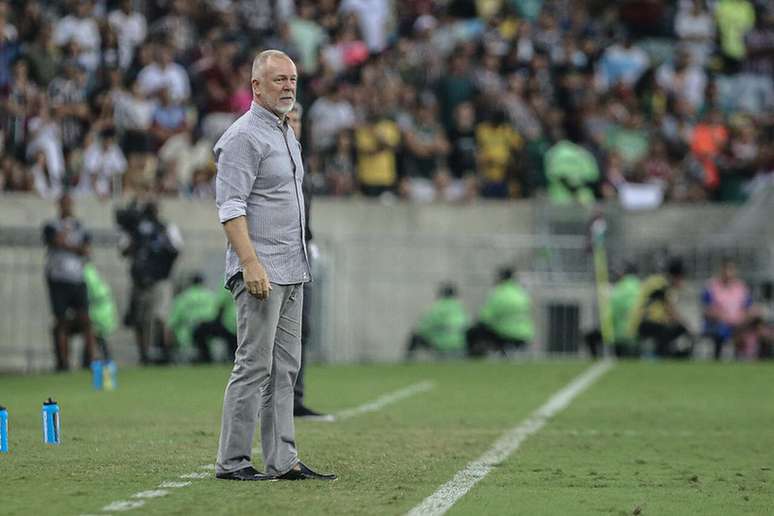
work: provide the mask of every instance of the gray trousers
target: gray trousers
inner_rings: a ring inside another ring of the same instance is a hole
[[[233,368],[225,391],[222,422],[216,469],[218,473],[232,472],[251,465],[252,444],[255,431],[259,418],[263,460],[266,473],[276,475],[289,471],[298,461],[295,440],[293,413],[293,390],[300,364],[301,348],[301,322],[303,298],[302,284],[288,285],[272,285],[272,290],[267,300],[260,300],[246,292],[243,281],[238,279],[232,289],[237,311],[237,349]]]

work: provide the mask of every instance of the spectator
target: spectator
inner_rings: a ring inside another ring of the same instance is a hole
[[[433,352],[441,356],[461,356],[465,348],[465,333],[469,325],[469,318],[464,306],[457,296],[457,288],[453,283],[441,284],[438,295],[438,299],[421,315],[416,328],[410,339],[407,351],[407,359],[412,359],[417,351],[422,349]]]
[[[194,22],[196,5],[186,0],[172,0],[168,4],[170,9],[166,14],[152,23],[149,30],[150,36],[160,39],[168,39],[172,46],[173,52],[179,55],[185,55],[192,50],[196,42],[197,32]]]
[[[665,358],[688,358],[692,355],[693,347],[692,340],[687,344],[677,342],[682,337],[691,337],[687,325],[678,309],[678,294],[683,285],[684,277],[684,268],[682,260],[673,257],[669,263],[665,274],[658,274],[648,277],[642,284],[638,301],[630,320],[630,331],[641,340],[652,339],[654,344],[653,352],[656,357]]]
[[[708,280],[702,293],[702,302],[704,318],[704,333],[713,339],[714,347],[714,357],[717,361],[722,357],[724,345],[729,342],[748,320],[752,303],[752,298],[748,287],[743,281],[737,278],[736,264],[731,259],[724,259],[718,275]]]
[[[359,23],[360,31],[367,45],[368,50],[374,53],[382,52],[387,44],[388,34],[388,24],[390,13],[388,0],[342,0],[339,9],[341,13],[347,13],[352,12],[356,14]]]
[[[63,148],[68,152],[79,147],[83,140],[86,125],[90,120],[90,111],[86,100],[86,73],[80,64],[73,60],[68,60],[63,63],[63,75],[54,78],[49,85],[48,94],[50,101],[52,117],[61,125],[61,135]]]
[[[346,23],[337,31],[333,42],[322,49],[320,57],[328,69],[332,71],[337,75],[348,71],[365,62],[369,55],[368,49],[365,43],[359,39],[356,26],[351,23]]]
[[[523,146],[523,139],[506,120],[503,110],[497,109],[477,124],[475,132],[478,158],[478,169],[481,195],[486,198],[507,198],[513,196],[519,197],[523,191],[524,177],[516,174],[517,155]]]
[[[354,158],[354,153],[353,132],[348,130],[343,130],[338,133],[336,141],[336,147],[333,156],[325,162],[324,169],[324,173],[326,184],[325,191],[335,196],[347,196],[353,193],[355,189],[355,178],[357,169]],[[391,185],[395,183],[395,179],[387,179],[386,184]],[[370,167],[363,169],[365,174],[369,174],[372,170]],[[393,154],[393,163],[396,160]],[[388,165],[387,170],[392,169]],[[393,175],[397,178],[397,173]],[[387,177],[391,174],[388,172]]]
[[[311,145],[314,150],[322,156],[329,154],[333,149],[336,135],[342,130],[354,128],[355,122],[355,115],[352,105],[346,97],[347,86],[343,81],[339,81],[334,85],[330,86],[327,93],[315,100],[309,109],[308,118],[310,129]]]
[[[114,128],[107,128],[100,131],[98,138],[94,138],[93,142],[86,148],[83,161],[83,170],[76,188],[76,192],[81,195],[96,195],[101,198],[107,198],[115,191],[120,191],[122,176],[127,170],[127,162],[121,149],[116,142],[116,136]]]
[[[93,15],[94,4],[92,0],[80,0],[69,2],[72,7],[72,12],[59,20],[54,29],[53,40],[60,48],[75,42],[80,51],[79,62],[87,70],[92,73],[97,70],[100,58],[101,38],[98,24]]]
[[[460,49],[456,49],[449,58],[447,71],[439,80],[435,88],[435,92],[439,103],[441,121],[444,127],[452,127],[455,108],[461,103],[472,100],[476,92],[474,82],[469,70],[470,64],[467,56]]]
[[[498,272],[498,283],[489,294],[479,314],[479,321],[466,332],[467,354],[472,357],[479,357],[485,355],[489,350],[498,351],[505,356],[515,350],[528,346],[534,337],[534,326],[532,318],[530,297],[526,290],[515,280],[513,269],[505,267]]]
[[[714,109],[707,114],[694,128],[691,141],[691,151],[701,167],[704,186],[711,191],[716,190],[720,183],[720,178],[717,161],[728,140],[728,131],[723,121],[722,115],[718,110]]]
[[[689,53],[679,53],[673,66],[665,62],[657,69],[657,82],[668,94],[686,101],[695,109],[701,108],[704,104],[707,85],[707,75],[702,67],[696,63]]]
[[[599,169],[595,158],[588,150],[581,146],[566,140],[562,140],[549,149],[545,157],[545,171],[549,182],[548,186],[549,198],[557,204],[565,204],[576,201],[582,204],[590,204],[594,198],[594,185],[599,179]]]
[[[646,52],[634,44],[630,36],[625,36],[622,43],[614,43],[605,50],[599,62],[597,73],[597,80],[600,87],[603,91],[612,88],[620,83],[627,87],[632,87],[645,71],[649,65],[650,61]]]
[[[436,119],[436,104],[434,98],[428,97],[420,102],[409,125],[402,132],[405,153],[403,166],[404,176],[401,181],[401,193],[410,199],[418,201],[431,201],[435,199],[437,194],[434,184],[436,178],[441,172],[441,167],[449,151],[449,145],[442,128]]]
[[[214,141],[218,139],[235,118],[231,103],[233,83],[233,78],[238,74],[234,64],[238,48],[236,41],[231,39],[223,39],[215,43],[215,51],[211,59],[203,64],[203,68],[197,78],[204,83],[204,96],[203,111],[208,114],[202,120],[203,132],[209,140]],[[245,84],[250,85],[249,78]]]
[[[675,22],[674,26],[675,32],[680,39],[680,48],[691,56],[691,61],[701,66],[706,64],[713,50],[715,39],[715,21],[707,8],[705,0],[683,0],[678,3],[678,11],[675,17]]]
[[[468,200],[472,199],[477,193],[477,184],[478,170],[475,125],[476,120],[474,107],[472,103],[466,102],[458,105],[455,110],[454,125],[449,132],[450,152],[448,159],[448,164],[452,189],[461,192],[461,197]]]
[[[29,79],[27,62],[21,57],[13,64],[12,75],[7,94],[0,101],[0,112],[2,116],[0,120],[0,127],[5,138],[5,144],[10,152],[17,156],[23,155],[25,143],[27,139],[28,118],[34,111],[38,103],[39,90]]]
[[[723,55],[727,60],[727,71],[737,71],[739,66],[745,55],[744,35],[755,25],[755,13],[753,5],[748,0],[719,0],[715,6],[715,17],[720,35],[720,45]]]
[[[400,130],[395,122],[388,118],[379,105],[375,103],[371,108],[369,115],[366,121],[355,129],[355,147],[357,155],[357,177],[361,191],[365,196],[375,197],[394,190],[397,184],[397,162],[396,149],[401,140]]]
[[[319,50],[328,39],[324,31],[316,21],[316,9],[314,3],[309,0],[302,0],[298,2],[298,14],[290,19],[288,23],[290,30],[290,35],[294,46],[299,50],[300,56],[299,69],[302,76],[311,76],[318,70],[318,62],[317,58]]]
[[[119,54],[119,64],[122,70],[128,69],[134,57],[135,49],[145,40],[147,33],[147,24],[145,16],[140,12],[134,10],[132,0],[121,0],[118,8],[110,12],[108,19],[109,24],[116,33],[118,42]]]
[[[180,103],[187,100],[190,96],[190,83],[186,70],[180,65],[173,61],[173,49],[166,45],[160,45],[156,50],[153,62],[144,67],[140,72],[137,78],[142,93],[149,97],[161,97],[163,91],[167,91],[172,101]]]
[[[53,39],[53,27],[49,24],[43,24],[33,40],[24,46],[24,56],[30,67],[30,76],[40,88],[46,89],[55,76],[61,62],[61,53]]]
[[[30,171],[33,177],[35,190],[42,198],[52,199],[60,197],[63,191],[65,176],[65,161],[61,134],[58,124],[49,117],[48,108],[44,101],[41,106],[39,115],[31,119],[29,123],[29,130],[31,141],[27,149],[27,158],[32,164]]]

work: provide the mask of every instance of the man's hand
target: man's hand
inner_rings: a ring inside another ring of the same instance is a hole
[[[243,277],[247,292],[259,299],[267,299],[272,288],[265,270],[261,263],[257,259],[250,261],[243,265]]]

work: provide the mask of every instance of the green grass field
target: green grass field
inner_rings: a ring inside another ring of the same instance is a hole
[[[489,448],[502,433],[518,424],[589,366],[587,362],[452,362],[436,364],[312,367],[308,373],[308,405],[332,413],[364,404],[382,395],[428,379],[435,387],[370,413],[331,423],[301,421],[296,425],[300,456],[308,465],[339,474],[337,483],[303,482],[242,483],[217,481],[201,466],[214,463],[223,390],[229,370],[224,367],[127,369],[119,372],[119,389],[113,392],[93,392],[87,374],[0,377],[0,403],[9,407],[11,454],[0,455],[0,514],[72,515],[99,514],[116,501],[144,501],[144,505],[126,514],[181,515],[282,514],[405,514]],[[774,513],[774,366],[764,364],[656,363],[618,363],[455,504],[448,514],[544,514],[761,515]],[[50,448],[41,443],[40,405],[50,395],[61,404],[63,445]],[[164,481],[191,482],[189,486],[165,488],[163,497],[135,498],[134,494],[157,490]],[[208,473],[208,478],[179,478],[193,472]]]

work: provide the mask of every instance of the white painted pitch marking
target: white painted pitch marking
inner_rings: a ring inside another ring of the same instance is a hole
[[[612,362],[607,360],[598,363],[591,367],[558,392],[520,424],[508,431],[486,452],[457,473],[452,479],[443,485],[434,493],[408,512],[408,516],[439,516],[445,513],[491,471],[494,466],[500,464],[519,448],[522,443],[531,435],[539,431],[550,419],[569,405],[571,401],[585,390],[612,367]]]
[[[417,394],[434,388],[434,383],[429,381],[424,381],[383,395],[372,401],[350,409],[346,409],[335,414],[336,419],[347,419],[359,415],[380,410],[386,406]]]
[[[156,490],[148,490],[139,492],[132,495],[131,494],[132,498],[148,499],[152,498],[156,498],[165,496],[169,494],[169,491],[162,489],[158,489]]]
[[[215,464],[206,464],[199,466],[199,469],[202,470],[207,470],[214,471],[216,468]]]
[[[163,481],[158,487],[162,489],[168,489],[181,488],[186,487],[192,485],[191,481],[178,482],[176,481]]]
[[[204,479],[211,478],[211,474],[206,472],[191,472],[193,473],[184,474],[179,477],[179,478],[184,479]]]
[[[132,500],[128,501],[118,501],[114,502],[100,509],[104,512],[122,512],[132,510],[141,507],[145,504],[145,500]]]

